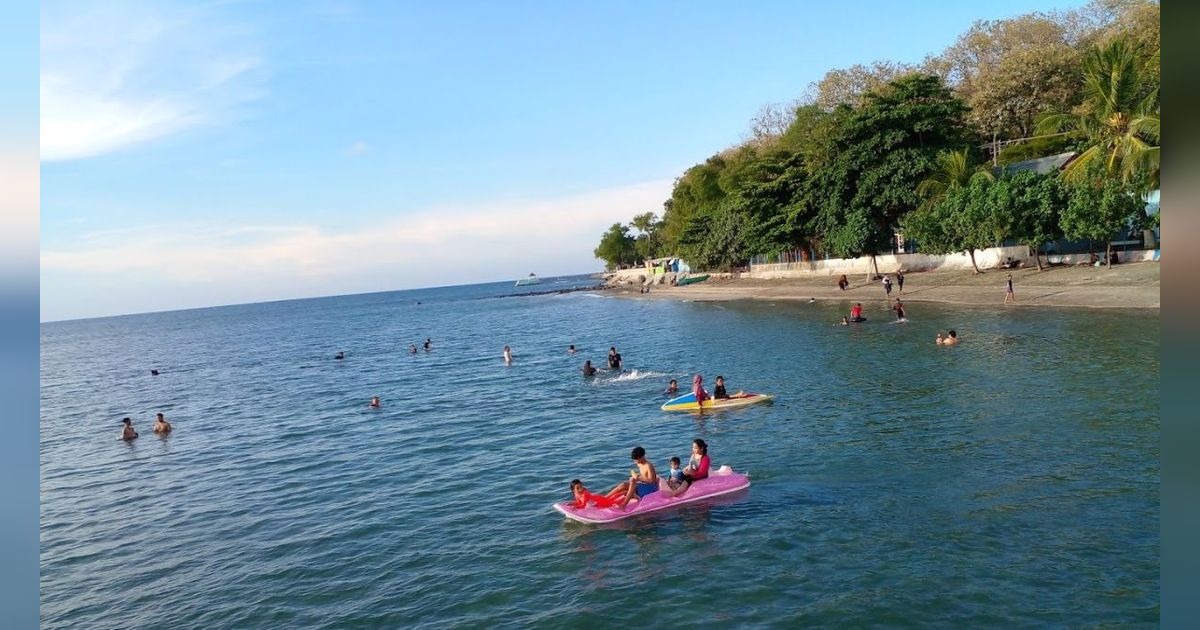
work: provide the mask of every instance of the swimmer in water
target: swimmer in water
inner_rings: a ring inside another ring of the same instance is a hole
[[[935,339],[935,344],[940,345],[944,344],[944,334],[939,331]]]
[[[158,434],[165,435],[169,434],[172,430],[171,424],[167,421],[162,413],[156,413],[156,419],[153,426],[153,432]]]
[[[678,384],[676,379],[671,379],[668,386],[664,392],[666,394],[674,394],[678,392]]]
[[[849,322],[847,318],[847,317],[844,316],[841,318],[840,325],[847,326],[848,326]]]
[[[409,351],[409,353],[414,355],[417,354],[418,350],[416,345],[414,344],[410,344]]]
[[[849,321],[854,322],[863,321],[862,312],[863,308],[861,303],[855,303],[852,307],[850,313]]]
[[[511,365],[513,360],[510,347],[507,345],[505,345],[503,351],[503,358],[505,363]]]
[[[342,351],[338,351],[334,358],[337,360],[343,360],[344,358],[344,352]]]
[[[156,376],[160,375],[159,374],[159,371],[156,369],[151,369],[150,371],[151,375]]]
[[[597,373],[597,369],[592,365],[590,360],[586,360],[583,366],[582,370],[583,376],[588,377],[592,377]]]
[[[134,428],[131,420],[128,416],[122,420],[123,426],[121,435],[121,439],[125,441],[131,441],[139,437],[138,434]]]
[[[958,338],[955,330],[950,330],[946,338],[942,341],[942,345],[954,345],[960,342],[960,339]]]
[[[615,346],[610,348],[607,360],[609,368],[613,370],[621,370],[622,356],[616,351]]]
[[[567,348],[567,353],[572,355],[576,354],[576,350],[574,345],[569,345],[568,350]]]
[[[905,310],[899,298],[897,298],[893,309],[896,315],[897,321],[902,321],[906,319],[906,315]]]
[[[369,407],[374,408],[380,408],[381,406],[380,398],[377,395],[370,400]]]
[[[432,348],[432,342],[430,338],[427,338],[424,343],[424,347],[425,351],[430,351]]]

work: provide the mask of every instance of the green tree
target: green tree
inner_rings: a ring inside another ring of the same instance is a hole
[[[657,257],[660,253],[660,238],[659,231],[662,225],[655,213],[650,211],[634,216],[629,226],[638,231],[635,243],[635,249],[638,256],[643,259],[651,259]]]
[[[964,148],[960,150],[949,150],[940,152],[937,156],[937,166],[935,171],[918,185],[916,192],[926,205],[934,204],[941,200],[947,192],[966,186],[974,179],[980,178],[990,180],[995,178],[988,170],[982,170],[972,163],[970,149]]]
[[[975,256],[977,250],[995,246],[1003,239],[1005,226],[999,221],[1001,206],[1007,202],[1007,188],[988,179],[976,178],[966,186],[948,191],[940,201],[906,216],[902,223],[905,233],[916,241],[921,251],[934,254],[944,254],[963,252],[968,253],[975,273],[980,273]]]
[[[1084,100],[1081,113],[1059,113],[1046,115],[1037,123],[1040,134],[1066,130],[1083,140],[1085,148],[1062,172],[1063,177],[1074,182],[1085,179],[1091,167],[1098,163],[1102,164],[1107,176],[1116,177],[1127,183],[1137,180],[1140,174],[1148,174],[1148,185],[1156,186],[1159,166],[1159,119],[1158,86],[1147,69],[1149,62],[1140,45],[1124,39],[1115,39],[1103,47],[1096,47],[1087,54],[1083,67]]]
[[[1032,171],[1021,171],[1003,176],[997,183],[1002,186],[1005,203],[996,208],[1000,214],[997,219],[1001,226],[1006,238],[1012,238],[1026,245],[1033,251],[1039,272],[1043,269],[1040,257],[1040,248],[1050,242],[1064,237],[1061,227],[1061,213],[1067,202],[1066,193],[1057,177],[1042,175]]]
[[[1061,226],[1066,238],[1084,238],[1107,243],[1105,261],[1106,266],[1111,263],[1112,239],[1120,231],[1133,225],[1145,217],[1145,205],[1136,185],[1131,186],[1120,180],[1108,176],[1101,165],[1093,165],[1082,179],[1069,184],[1067,204],[1061,215]]]
[[[965,120],[966,106],[951,94],[937,76],[914,74],[896,80],[877,92],[867,93],[863,106],[857,109],[841,108],[832,114],[836,123],[827,144],[825,162],[812,172],[813,187],[808,189],[808,202],[816,207],[807,227],[827,251],[839,257],[872,256],[887,248],[902,216],[918,207],[920,203],[916,190],[919,184],[937,170],[937,157],[940,152],[968,144],[971,136]]]
[[[634,263],[636,257],[635,240],[629,233],[628,227],[619,223],[614,223],[602,236],[600,243],[594,250],[595,257],[606,262],[606,269],[611,270]]]
[[[708,270],[720,270],[727,271],[744,263],[747,259],[745,240],[747,220],[745,216],[725,205],[696,218],[690,222],[680,243],[680,252],[693,268]]]

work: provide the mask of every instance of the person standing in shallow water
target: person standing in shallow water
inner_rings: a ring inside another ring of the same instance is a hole
[[[883,287],[885,291],[886,297],[890,298],[890,294],[892,289],[892,282],[889,276],[885,275],[882,281]]]
[[[583,376],[587,377],[591,377],[595,375],[598,370],[592,364],[590,360],[586,360],[583,366],[582,371]]]
[[[902,321],[906,319],[906,315],[905,310],[899,298],[897,298],[893,307],[893,309],[895,312],[897,321]]]
[[[1007,281],[1007,285],[1006,292],[1004,300],[1004,304],[1015,303],[1015,295],[1013,285],[1012,275],[1008,273]]]
[[[132,424],[131,418],[125,417],[122,421],[123,425],[121,439],[125,441],[131,441],[139,437]]]
[[[511,365],[513,360],[511,350],[509,346],[505,344],[503,351],[503,359],[506,364]]]
[[[162,435],[167,435],[172,431],[172,427],[170,423],[166,421],[163,413],[156,413],[156,419],[153,426],[153,432]]]
[[[621,355],[616,351],[615,346],[609,348],[610,350],[608,356],[608,365],[610,369],[617,370],[621,370],[622,359]]]

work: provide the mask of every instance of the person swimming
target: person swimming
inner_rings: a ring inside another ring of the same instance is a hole
[[[671,379],[667,387],[664,391],[665,394],[674,394],[678,392],[678,384],[676,379]]]
[[[847,326],[848,326],[849,322],[848,318],[844,316],[841,318],[840,325]]]
[[[935,344],[940,345],[944,344],[944,334],[939,331],[935,339]]]
[[[409,351],[409,353],[414,355],[417,354],[418,350],[417,346],[414,344],[410,344]]]
[[[616,351],[615,346],[609,348],[610,349],[607,360],[609,368],[615,370],[621,370],[622,359],[621,355]]]
[[[154,433],[165,435],[169,434],[172,430],[172,427],[170,423],[166,421],[163,413],[157,413],[156,418],[152,429]]]
[[[375,408],[381,408],[381,402],[379,397],[375,395],[371,400],[368,407]]]
[[[588,377],[594,376],[598,370],[593,366],[590,360],[586,360],[583,366],[582,370],[583,376]]]
[[[159,371],[156,369],[151,369],[150,371],[151,375],[156,376],[160,375],[159,374]]]
[[[432,348],[432,342],[430,338],[427,338],[424,343],[424,350],[429,352]]]
[[[567,353],[572,355],[576,354],[576,349],[574,345],[573,344],[568,346]]]
[[[338,352],[337,352],[334,358],[337,360],[343,360],[344,358],[344,351],[340,351]]]
[[[505,344],[503,351],[503,359],[506,364],[511,365],[513,361],[511,350],[509,346]]]
[[[955,330],[950,330],[946,338],[942,340],[942,345],[954,345],[962,341],[958,338]]]

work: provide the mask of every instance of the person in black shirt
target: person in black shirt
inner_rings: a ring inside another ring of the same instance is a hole
[[[608,355],[608,365],[610,369],[617,370],[621,369],[621,355],[616,351],[615,347],[610,347],[610,351]]]
[[[587,377],[594,376],[598,370],[592,365],[590,360],[586,360],[583,366],[582,370],[583,376]]]
[[[723,376],[716,376],[713,398],[716,399],[725,399],[729,398],[724,381]]]

